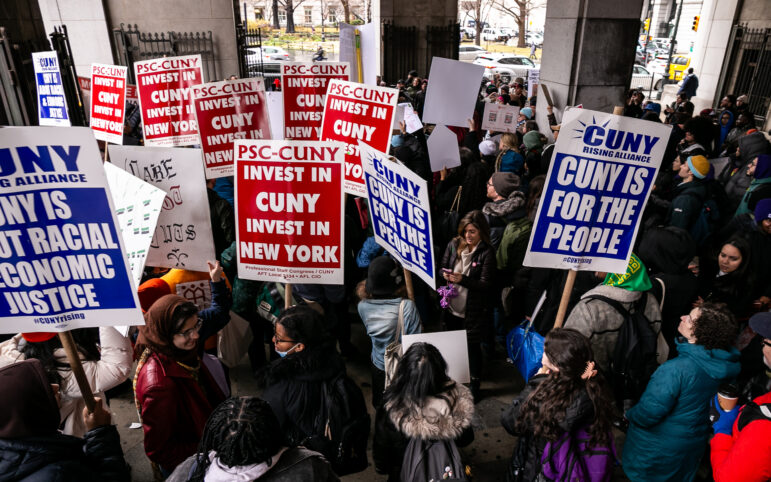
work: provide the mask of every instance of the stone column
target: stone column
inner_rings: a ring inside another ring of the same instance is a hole
[[[561,121],[565,107],[583,104],[584,108],[612,113],[613,106],[623,105],[625,92],[629,87],[640,25],[643,0],[628,0],[621,2],[614,0],[561,0],[547,4],[543,52],[540,73],[540,83],[547,85],[555,106],[556,120]],[[537,107],[537,119],[543,130],[547,132],[546,105],[544,96],[539,93]]]

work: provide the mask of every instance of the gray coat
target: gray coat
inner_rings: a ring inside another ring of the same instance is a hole
[[[599,285],[583,295],[564,323],[564,327],[574,329],[589,338],[594,354],[596,365],[605,373],[609,373],[610,365],[618,335],[624,320],[623,316],[607,303],[598,299],[588,299],[593,295],[601,295],[619,302],[628,310],[642,296],[641,292],[628,290],[611,286]],[[667,359],[668,349],[661,333],[661,315],[659,303],[651,293],[647,293],[647,300],[645,310],[645,315],[651,322],[651,328],[658,334],[659,342],[659,349],[658,358],[660,363]]]

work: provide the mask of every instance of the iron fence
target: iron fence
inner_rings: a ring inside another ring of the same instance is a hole
[[[458,60],[459,56],[460,32],[460,26],[457,22],[444,26],[427,26],[426,33],[427,46],[426,55],[426,65],[430,66],[433,57],[441,57]]]
[[[119,28],[112,29],[116,56],[120,65],[128,66],[129,83],[136,84],[133,66],[134,62],[156,58],[199,54],[202,58],[202,67],[204,71],[205,81],[209,82],[219,80],[216,63],[216,55],[211,31],[203,32],[177,32],[173,31],[161,32],[141,32],[136,24],[124,26],[122,22]]]
[[[265,88],[273,91],[276,87],[276,80],[280,80],[281,74],[280,72],[281,66],[280,62],[272,61],[266,61],[261,54],[263,47],[263,43],[262,28],[252,29],[244,28],[243,25],[237,27],[237,42],[239,69],[239,74],[241,78],[256,77],[263,77],[265,82]]]
[[[749,110],[754,114],[757,124],[762,126],[765,121],[771,104],[771,84],[768,80],[771,76],[771,28],[749,28],[745,25],[735,25],[732,31],[718,90],[719,96],[715,100],[716,104],[725,94],[748,95]]]
[[[383,22],[383,69],[382,80],[391,85],[395,84],[397,80],[407,75],[408,72],[416,67],[418,38],[418,32],[416,27],[412,26],[403,27],[394,25],[388,22]]]

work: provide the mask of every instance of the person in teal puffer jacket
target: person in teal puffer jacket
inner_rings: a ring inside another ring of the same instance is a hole
[[[738,331],[733,316],[723,305],[705,303],[681,318],[678,330],[682,336],[677,341],[678,356],[660,366],[653,375],[638,404],[627,411],[626,416],[630,423],[623,451],[622,465],[625,473],[633,481],[670,481],[685,482],[693,480],[712,431],[709,420],[709,401],[717,392],[720,384],[733,380],[740,372],[739,353],[732,345]]]

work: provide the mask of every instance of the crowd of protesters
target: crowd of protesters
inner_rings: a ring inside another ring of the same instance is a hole
[[[414,277],[408,294],[402,268],[375,243],[362,200],[349,197],[346,206],[346,284],[339,286],[294,285],[294,306],[285,310],[283,286],[237,278],[232,179],[224,178],[207,185],[218,260],[209,261],[209,273],[147,268],[139,293],[146,324],[126,338],[114,328],[73,330],[86,376],[97,397],[96,410],[88,411],[58,339],[51,334],[21,333],[0,344],[0,480],[131,480],[107,406],[109,390],[131,379],[146,452],[157,480],[183,481],[270,480],[332,481],[372,465],[392,482],[472,478],[474,461],[457,450],[472,442],[475,407],[484,397],[490,359],[506,353],[505,336],[511,329],[534,316],[534,330],[545,336],[542,366],[500,416],[513,456],[499,480],[609,480],[618,462],[627,478],[637,481],[690,481],[707,469],[717,481],[771,480],[771,137],[757,128],[746,96],[727,95],[716,108],[695,113],[687,90],[664,107],[630,90],[623,115],[671,125],[671,133],[626,273],[580,272],[570,296],[564,328],[553,328],[566,276],[564,271],[522,265],[560,126],[550,105],[547,119],[535,119],[536,96],[528,98],[522,77],[507,84],[497,76],[480,84],[476,107],[465,128],[455,127],[461,166],[432,174],[426,141],[432,128],[392,136],[391,153],[428,182],[431,194],[438,293]],[[232,397],[228,371],[216,357],[216,334],[228,324],[231,311],[247,321],[255,339],[247,352],[261,395]],[[444,330],[466,330],[471,380],[467,387],[447,377],[447,361],[432,344],[415,343],[398,358],[401,335]],[[654,336],[655,356],[633,381],[618,376],[620,332],[631,319],[640,320]],[[365,401],[360,387],[346,373],[346,358],[368,349],[351,343],[352,323],[362,323],[371,341],[371,400]],[[488,132],[480,128],[486,102],[520,107],[515,132]],[[410,102],[422,118],[428,81],[412,71],[396,84],[401,102]],[[202,305],[178,295],[177,285],[208,280],[210,297]],[[617,449],[613,434],[626,431],[625,444]],[[130,132],[140,120],[129,114]],[[371,440],[372,461],[364,449]]]

